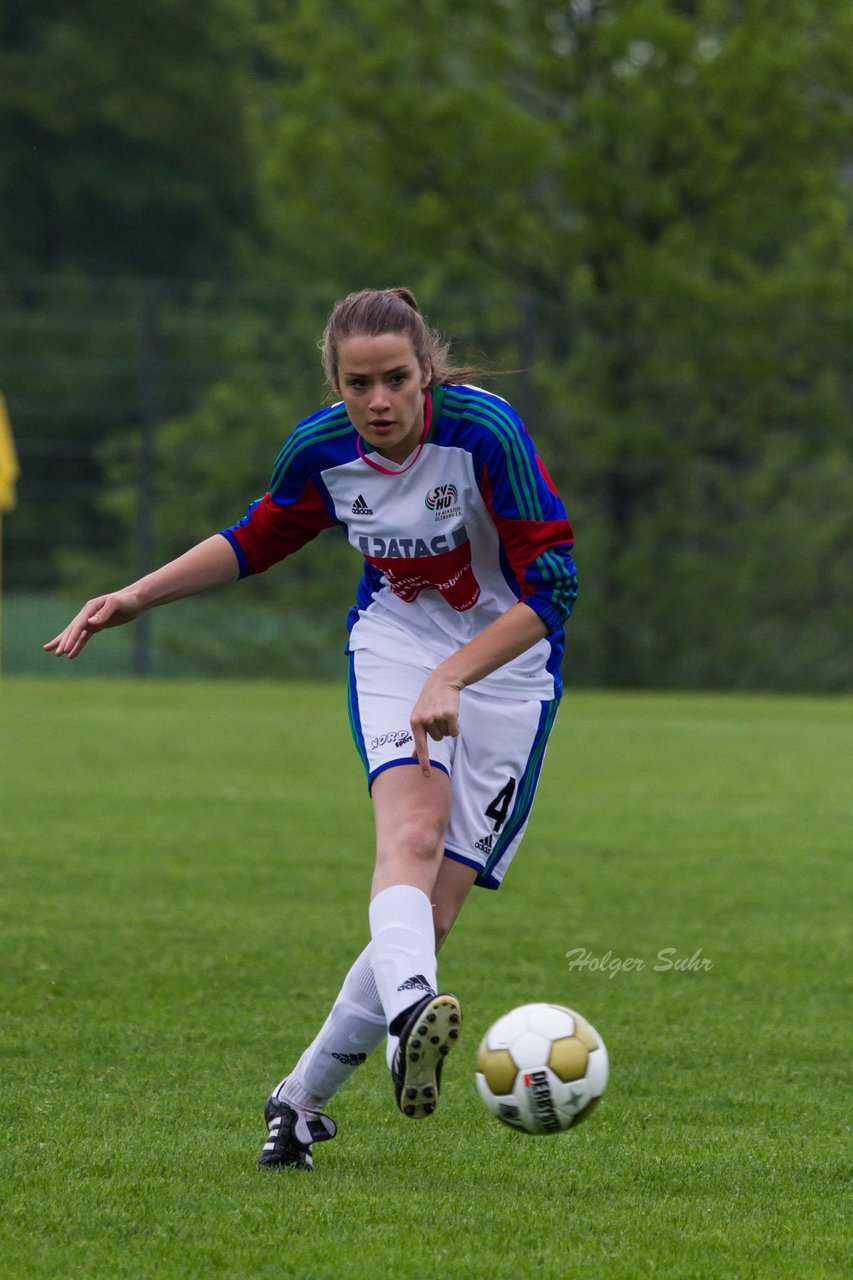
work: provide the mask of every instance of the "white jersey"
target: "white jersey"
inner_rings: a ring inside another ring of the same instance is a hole
[[[341,403],[319,412],[299,425],[289,437],[275,465],[268,494],[252,505],[243,521],[223,532],[236,552],[242,575],[262,571],[299,548],[324,528],[339,526],[364,563],[364,572],[349,619],[349,650],[363,650],[432,669],[522,599],[548,626],[548,637],[482,680],[477,687],[499,697],[546,699],[559,696],[564,623],[577,593],[571,529],[562,504],[521,422],[507,401],[475,387],[445,386],[426,393],[424,435],[420,448],[401,465],[366,449]]]

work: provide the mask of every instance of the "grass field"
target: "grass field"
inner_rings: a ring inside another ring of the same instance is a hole
[[[2,954],[0,1276],[18,1278],[371,1277],[582,1277],[586,1280],[849,1277],[850,1015],[849,945],[851,703],[837,700],[573,693],[562,710],[526,843],[500,894],[476,891],[442,956],[441,981],[461,996],[467,1023],[435,1118],[416,1124],[395,1112],[383,1062],[374,1057],[330,1106],[340,1137],[317,1150],[314,1174],[256,1172],[264,1098],[318,1024],[364,934],[372,833],[369,808],[339,688],[257,684],[182,684],[18,679],[0,689],[0,950]],[[512,1006],[541,998],[584,1011],[608,1041],[612,1078],[603,1104],[583,1127],[559,1138],[530,1138],[503,1128],[484,1111],[472,1084],[475,1048],[491,1020]],[[598,961],[642,960],[643,970],[571,968],[565,953],[580,946]],[[670,956],[695,967],[659,969],[658,952]]]

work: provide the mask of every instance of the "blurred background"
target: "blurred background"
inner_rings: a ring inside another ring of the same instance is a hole
[[[100,639],[78,664],[57,663],[40,649],[90,594],[119,586],[239,517],[263,490],[284,437],[325,395],[317,345],[330,306],[350,289],[407,283],[460,358],[515,371],[489,385],[518,407],[563,495],[576,530],[582,594],[569,633],[567,676],[578,685],[836,691],[851,689],[853,330],[853,6],[846,0],[454,0],[150,0],[142,7],[97,0],[3,0],[0,27],[0,378],[21,465],[14,506],[3,515],[3,672],[52,675],[323,676],[340,675],[344,617],[360,568],[341,537],[331,532],[264,578],[162,611]]]

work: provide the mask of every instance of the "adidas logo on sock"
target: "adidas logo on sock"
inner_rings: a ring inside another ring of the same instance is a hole
[[[422,990],[429,994],[435,994],[434,989],[423,975],[414,975],[402,983],[397,989],[398,991],[415,990]]]
[[[366,502],[363,495],[359,495],[352,505],[352,513],[356,515],[374,515],[373,511]]]
[[[332,1052],[331,1056],[343,1064],[343,1065],[355,1067],[361,1065],[366,1061],[367,1055],[364,1053],[344,1053]]]

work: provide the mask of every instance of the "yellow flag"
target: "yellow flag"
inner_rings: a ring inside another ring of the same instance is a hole
[[[20,474],[20,470],[13,437],[4,398],[0,392],[0,512],[11,511],[16,506],[16,482]]]

